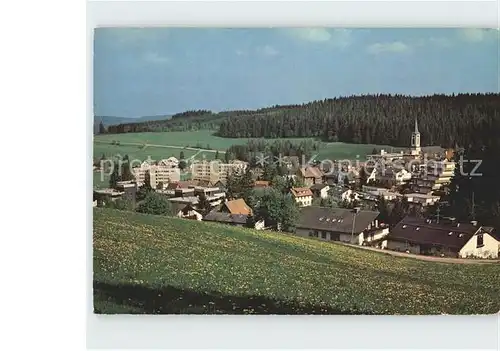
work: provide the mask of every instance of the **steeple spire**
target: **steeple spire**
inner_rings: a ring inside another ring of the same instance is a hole
[[[418,127],[417,118],[415,118],[415,133],[419,133]]]

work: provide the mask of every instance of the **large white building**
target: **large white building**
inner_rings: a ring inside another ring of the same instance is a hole
[[[145,161],[138,167],[133,168],[133,173],[135,177],[138,184],[140,185],[144,184],[147,172],[149,174],[150,184],[152,188],[157,188],[158,184],[161,183],[165,186],[169,183],[174,182],[178,182],[180,179],[180,170],[178,167],[179,161],[175,157],[171,157],[167,159],[161,160],[155,164],[149,161]]]
[[[239,160],[235,160],[230,163],[224,163],[220,160],[216,160],[210,161],[202,160],[193,162],[191,166],[192,179],[198,181],[207,181],[213,184],[219,182],[226,183],[229,176],[235,172],[244,172],[247,167],[247,163]]]

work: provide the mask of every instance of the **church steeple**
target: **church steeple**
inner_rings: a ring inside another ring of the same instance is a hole
[[[418,123],[416,117],[415,119],[415,129],[413,133],[412,131],[411,141],[411,145],[412,149],[411,151],[412,155],[420,155],[421,153],[420,140],[420,133],[418,129]]]

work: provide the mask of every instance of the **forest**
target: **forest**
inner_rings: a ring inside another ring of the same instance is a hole
[[[314,137],[323,141],[389,145],[407,147],[417,118],[423,147],[437,145],[445,147],[464,146],[471,144],[479,135],[475,135],[473,131],[486,126],[494,126],[494,122],[500,118],[500,94],[496,93],[482,94],[437,95],[417,97],[401,95],[371,95],[343,97],[314,101],[299,105],[274,106],[256,110],[226,111],[217,113],[206,110],[188,111],[178,114],[167,120],[122,124],[108,127],[107,133],[119,133],[157,131],[181,131],[207,129],[216,130],[217,136],[237,138],[263,137],[267,138]]]

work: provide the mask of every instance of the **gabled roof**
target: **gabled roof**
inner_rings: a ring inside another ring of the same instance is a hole
[[[236,200],[226,201],[224,205],[228,210],[230,214],[237,214],[248,215],[252,213],[252,209],[248,206],[244,200],[245,199],[234,199]]]
[[[317,167],[302,167],[301,169],[300,167],[300,172],[303,178],[320,178],[323,176],[323,172]]]
[[[261,180],[256,180],[254,183],[254,187],[268,187],[270,186],[270,182],[269,181]]]
[[[356,220],[354,220],[355,211],[351,209],[339,208],[319,207],[311,206],[301,208],[297,228],[317,230],[323,230],[350,234],[353,228],[353,222],[354,224],[354,233],[358,234],[367,228],[378,216],[380,212],[361,210],[356,215]]]
[[[296,197],[312,196],[313,195],[311,189],[309,188],[303,187],[305,188],[291,188],[290,190],[293,196]]]
[[[320,191],[325,188],[330,186],[327,184],[315,184],[310,187],[310,189],[313,191]]]
[[[232,214],[223,212],[215,211],[211,211],[202,219],[205,221],[221,222],[226,223],[245,224],[247,220],[248,216],[249,215],[239,214]]]
[[[392,229],[388,235],[388,240],[393,240],[407,242],[417,244],[437,245],[446,247],[459,251],[480,228],[469,223],[462,223],[454,224],[442,218],[438,223],[436,219],[430,219],[418,218],[407,216],[402,220]]]

